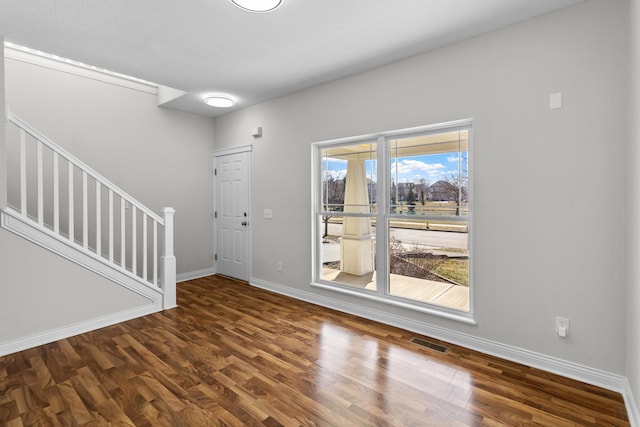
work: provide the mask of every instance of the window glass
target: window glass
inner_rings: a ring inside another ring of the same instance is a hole
[[[321,278],[324,280],[368,290],[376,290],[375,257],[375,219],[371,217],[352,217],[340,215],[332,215],[326,220],[327,216],[323,216],[321,225],[322,233],[321,255],[322,265]]]
[[[468,223],[464,221],[448,223],[398,218],[389,219],[389,295],[393,296],[465,311],[469,311],[469,274]]]
[[[389,141],[390,174],[389,189],[390,201],[389,212],[393,217],[388,220],[389,295],[469,311],[469,299],[468,208],[468,130],[453,131],[393,139]],[[407,219],[395,217],[405,215]]]
[[[360,141],[356,143],[322,149],[322,214],[320,214],[322,239],[321,253],[322,265],[322,279],[340,284],[372,290],[376,290],[375,275],[375,221],[369,214],[376,212],[376,173],[377,161],[376,143],[372,141]]]
[[[332,211],[359,213],[370,213],[375,212],[376,196],[376,171],[377,165],[376,154],[376,142],[366,141],[354,144],[322,149],[322,210],[326,212],[334,212]]]
[[[394,139],[389,142],[390,158],[390,187],[389,192],[390,202],[389,213],[400,214],[424,216],[463,216],[468,214],[468,130],[448,132]]]

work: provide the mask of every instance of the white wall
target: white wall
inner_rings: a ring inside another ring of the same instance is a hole
[[[212,189],[211,160],[214,144],[213,119],[157,107],[154,95],[6,58],[3,72],[6,82],[6,96],[9,109],[156,212],[164,206],[175,207],[175,252],[178,264],[178,274],[212,268]],[[148,300],[0,228],[0,347],[52,331],[67,329],[99,318],[137,310],[149,305]]]
[[[635,398],[636,411],[640,406],[640,261],[640,173],[638,169],[640,162],[640,125],[637,120],[640,115],[640,45],[640,0],[631,0],[631,19],[631,105],[628,118],[630,126],[629,151],[627,155],[629,208],[627,213],[628,231],[628,250],[627,254],[628,274],[627,319],[627,376]]]
[[[625,373],[625,182],[627,70],[626,65],[627,1],[595,0],[432,52],[216,118],[216,149],[254,143],[252,167],[252,280],[284,285],[291,289],[342,299],[364,308],[383,310],[406,319],[428,323],[617,374]],[[473,175],[475,200],[473,242],[475,301],[477,327],[311,288],[310,142],[472,117],[474,121]],[[571,337],[561,340],[554,333],[554,317],[559,315],[571,318]],[[561,110],[548,110],[549,93],[562,91],[565,105]],[[265,136],[253,141],[249,130],[261,125]],[[273,208],[274,220],[262,220],[264,208]],[[284,262],[284,273],[276,272],[276,261]]]

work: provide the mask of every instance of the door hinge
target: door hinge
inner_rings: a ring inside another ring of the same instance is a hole
[[[217,168],[214,168],[214,175],[217,176]]]
[[[214,259],[216,262],[218,258],[217,254],[214,254]]]
[[[217,218],[217,211],[214,211],[214,218]]]

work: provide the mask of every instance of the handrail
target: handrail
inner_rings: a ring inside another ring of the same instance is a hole
[[[44,144],[59,155],[74,164],[75,166],[84,171],[93,178],[101,182],[106,187],[107,187],[131,204],[164,226],[164,220],[157,214],[138,201],[116,185],[107,179],[57,144],[13,113],[8,111],[7,116],[7,120],[26,132],[36,139]]]
[[[157,214],[14,114],[8,111],[6,121],[18,129],[19,137],[11,159],[17,166],[19,176],[6,180],[7,190],[11,189],[15,211],[22,222],[47,233],[83,252],[138,281],[164,291],[163,308],[175,307],[176,260],[173,251],[173,208],[162,208],[162,216]],[[28,156],[27,141],[31,144],[32,139],[35,143],[35,158]],[[69,203],[65,206],[60,206],[65,193]],[[61,181],[66,175],[67,187],[61,187]],[[37,200],[37,209],[32,208],[30,200]],[[158,227],[163,228],[163,234],[159,233]],[[74,184],[81,178],[80,186]],[[7,140],[7,148],[11,142]],[[90,211],[89,199],[92,203]]]

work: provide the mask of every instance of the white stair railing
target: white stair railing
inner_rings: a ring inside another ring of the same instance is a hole
[[[159,288],[164,292],[164,309],[175,307],[176,262],[173,252],[173,208],[163,208],[162,218],[15,115],[9,112],[8,117],[6,148],[7,200],[6,213],[42,230],[107,265],[148,286]]]

